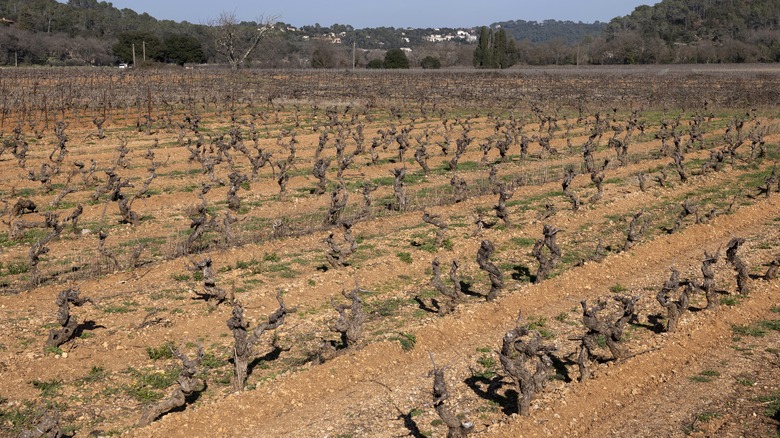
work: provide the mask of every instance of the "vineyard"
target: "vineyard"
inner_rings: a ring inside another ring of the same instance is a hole
[[[775,436],[780,430],[780,134],[780,70],[749,65],[742,68],[537,69],[496,72],[139,71],[120,72],[97,69],[8,70],[0,72],[0,372],[0,436],[302,436],[334,437],[447,436]]]

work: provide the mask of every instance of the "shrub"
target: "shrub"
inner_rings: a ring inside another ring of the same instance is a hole
[[[410,69],[410,64],[409,60],[403,50],[399,49],[391,49],[386,52],[383,66],[387,69]]]
[[[420,61],[420,66],[424,69],[439,69],[441,68],[441,64],[440,60],[436,57],[431,56],[427,56]]]
[[[384,64],[383,60],[379,59],[374,59],[370,61],[369,61],[367,65],[366,66],[367,69],[380,69],[384,68]]]

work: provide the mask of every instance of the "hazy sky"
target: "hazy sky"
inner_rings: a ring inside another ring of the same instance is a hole
[[[430,27],[468,27],[518,19],[539,21],[551,19],[590,22],[597,21],[608,21],[616,16],[628,15],[637,5],[658,3],[654,1],[624,0],[447,0],[293,0],[266,2],[255,0],[231,0],[225,1],[203,0],[112,0],[113,5],[118,8],[130,8],[139,13],[146,12],[158,19],[184,20],[194,23],[203,23],[219,15],[221,11],[235,12],[239,19],[252,20],[262,15],[279,15],[279,20],[297,26],[319,24],[327,26],[337,23],[351,25],[356,28],[387,26],[400,28],[407,27],[425,28]]]

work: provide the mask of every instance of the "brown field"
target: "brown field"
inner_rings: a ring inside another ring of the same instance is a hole
[[[480,436],[777,436],[780,427],[780,280],[763,276],[780,255],[780,181],[762,192],[780,156],[780,69],[767,66],[533,70],[405,72],[220,71],[0,70],[0,212],[0,436],[20,436],[55,417],[66,436],[229,436],[353,437],[446,436],[448,429],[433,406],[432,356],[444,370],[450,396],[443,403]],[[518,414],[517,388],[499,360],[503,336],[514,327],[519,310],[526,326],[553,348],[546,386],[534,395],[528,416]],[[615,360],[600,339],[589,379],[579,382],[578,356],[584,328],[580,300],[608,300],[607,314],[616,313],[615,295],[636,296],[635,312],[618,341],[626,356]],[[252,355],[245,390],[234,391],[234,340],[228,325],[234,298],[242,304],[251,329],[265,322],[276,308],[279,289],[287,306],[296,308],[277,329],[263,333]],[[668,313],[655,298],[674,268],[693,284],[701,284],[704,252],[719,252],[714,281],[722,305],[708,310],[704,293],[695,288],[675,332],[664,331]],[[181,365],[169,346],[193,357],[199,346],[205,351],[196,376],[205,383],[180,407],[144,427],[136,427],[142,414],[176,389]],[[358,283],[365,314],[361,337],[351,347],[323,353],[323,344],[338,345],[336,308]],[[51,330],[58,329],[56,295],[70,287],[95,302],[69,308],[79,324],[72,339],[57,347],[45,347]],[[444,283],[454,259],[466,296],[453,312],[439,316],[431,300],[443,301],[431,282],[433,258],[440,258]],[[557,227],[562,256],[545,280],[534,283],[538,266],[532,250],[545,225]],[[492,261],[504,277],[496,300],[485,300],[492,283],[475,258],[483,239],[495,244]],[[749,294],[738,292],[735,269],[726,261],[726,246],[735,236],[746,240],[738,252],[751,274]],[[204,278],[190,266],[208,257],[212,260],[215,282],[229,297],[219,305],[203,301]],[[592,150],[597,167],[605,163],[601,200],[582,156],[590,134],[601,132]],[[641,209],[647,228],[633,247],[624,250],[631,219]],[[662,121],[674,126],[684,158],[676,168],[671,135],[662,146]],[[328,262],[326,238],[332,233],[343,254],[342,267]],[[321,195],[313,171],[316,158],[330,158]],[[424,211],[438,216],[449,226],[438,243],[435,226],[422,221]],[[507,224],[496,215],[500,183],[512,194],[506,202]],[[398,204],[393,170],[405,168],[405,200]],[[230,205],[230,174],[247,176]],[[470,141],[453,172],[448,165],[462,139]],[[621,157],[609,139],[625,140],[628,127],[634,131]],[[458,203],[450,180],[462,177],[467,187]],[[19,199],[33,201],[36,211],[13,214]],[[346,207],[329,213],[334,195],[347,195]],[[680,215],[685,200],[697,208],[698,220]],[[732,149],[716,168],[707,168],[713,154]],[[561,189],[567,167],[577,173],[565,194]],[[355,239],[354,252],[342,237],[345,220]],[[264,153],[271,159],[253,175],[252,161]],[[362,192],[367,183],[376,187],[367,206]],[[414,155],[424,156],[430,171],[424,172]],[[65,219],[81,205],[77,224]],[[521,156],[521,136],[528,138],[527,155]],[[503,160],[498,149],[503,140],[510,146]],[[647,189],[640,190],[638,174],[647,175]],[[604,259],[591,260],[600,241]],[[135,218],[120,214],[123,199]],[[54,237],[47,220],[63,227]],[[583,203],[573,212],[571,194]],[[278,179],[288,177],[283,193]]]

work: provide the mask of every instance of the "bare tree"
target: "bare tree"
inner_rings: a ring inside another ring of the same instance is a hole
[[[643,172],[639,172],[637,175],[639,183],[640,191],[645,192],[647,188],[647,180],[646,176]]]
[[[358,293],[362,291],[358,285],[351,292],[342,291],[342,295],[346,298],[350,300],[350,304],[345,304],[333,305],[339,314],[338,318],[334,324],[332,330],[340,334],[341,348],[347,348],[354,347],[362,337],[363,331],[363,324],[365,320],[365,314],[363,310],[363,302]]]
[[[643,213],[644,215],[644,210],[640,210],[640,211],[633,215],[632,219],[629,225],[629,229],[627,235],[627,239],[622,250],[626,251],[633,247],[642,237],[644,234],[648,225],[648,221],[642,219]]]
[[[679,136],[675,133],[674,139],[675,147],[672,156],[675,168],[679,176],[682,183],[686,183],[688,179],[685,167],[684,160],[685,157],[683,147],[681,146]]]
[[[548,355],[557,348],[551,345],[545,345],[542,341],[542,336],[537,330],[530,330],[528,324],[523,322],[522,315],[518,313],[515,328],[506,333],[503,339],[499,358],[504,369],[514,382],[518,393],[517,404],[518,414],[526,416],[530,414],[530,403],[535,394],[543,389],[548,379],[548,375],[552,365],[552,361]]]
[[[680,272],[672,267],[670,279],[666,281],[656,297],[657,300],[661,306],[667,309],[667,319],[665,328],[667,332],[673,332],[676,330],[680,317],[688,308],[690,299],[689,295],[692,291],[693,287],[690,282],[684,280],[685,287],[678,300],[674,300],[670,295],[674,294],[681,286],[681,282],[679,277]]]
[[[204,356],[204,351],[202,345],[198,345],[198,350],[194,359],[191,359],[182,353],[180,349],[175,350],[171,349],[172,354],[182,361],[182,367],[177,380],[177,385],[172,391],[169,397],[150,407],[145,410],[137,424],[138,427],[145,427],[164,414],[176,408],[185,406],[187,397],[198,391],[202,391],[204,387],[204,381],[196,376],[198,372],[198,368]]]
[[[581,381],[591,378],[591,373],[589,369],[589,364],[595,356],[599,338],[603,338],[613,357],[617,359],[623,358],[627,353],[616,343],[621,340],[624,328],[628,321],[636,317],[634,307],[639,297],[617,296],[613,298],[622,305],[619,313],[612,318],[608,317],[599,317],[598,313],[607,307],[607,300],[600,300],[594,307],[588,307],[586,299],[580,302],[583,312],[583,322],[587,332],[580,338],[581,344],[578,360]]]
[[[326,174],[331,162],[331,159],[325,158],[317,158],[314,165],[313,170],[313,176],[318,179],[318,183],[315,189],[315,194],[321,194],[325,193],[328,181]]]
[[[248,178],[245,174],[235,171],[229,175],[230,187],[227,194],[227,204],[229,209],[235,211],[239,211],[241,202],[239,197],[237,195],[238,191],[245,182],[248,182]]]
[[[57,347],[65,343],[73,337],[78,327],[78,319],[70,314],[70,304],[79,307],[87,303],[94,303],[91,298],[81,297],[78,289],[69,288],[60,292],[57,297],[56,304],[58,308],[57,321],[61,327],[51,329],[46,343],[46,347]]]
[[[733,266],[737,273],[737,289],[740,294],[747,294],[750,288],[749,283],[749,271],[745,263],[737,253],[741,245],[745,242],[745,238],[732,238],[727,246],[726,253],[727,261]]]
[[[543,228],[543,238],[536,241],[531,254],[537,259],[539,266],[534,283],[539,283],[547,278],[552,270],[559,261],[561,257],[561,250],[556,241],[557,233],[561,231],[556,227],[545,224]],[[543,252],[545,247],[548,249],[547,253]]]
[[[36,212],[37,208],[36,204],[32,201],[26,198],[19,198],[12,208],[11,213],[13,217],[20,216],[26,213]]]
[[[99,239],[98,244],[98,251],[100,255],[111,261],[114,267],[114,272],[118,272],[120,268],[119,262],[112,252],[105,248],[105,242],[108,236],[108,235],[104,230],[100,230],[98,236]]]
[[[432,353],[429,353],[433,367],[431,374],[434,378],[433,391],[433,405],[437,413],[444,423],[448,428],[447,438],[463,438],[473,431],[474,424],[467,421],[461,421],[458,415],[454,413],[448,403],[445,403],[450,397],[447,386],[444,373],[446,367],[437,367],[434,361]]]
[[[227,298],[227,292],[216,285],[216,280],[212,266],[213,263],[211,257],[207,257],[199,261],[190,260],[192,266],[187,266],[187,269],[192,272],[201,272],[203,280],[203,292],[194,291],[197,295],[207,301],[207,302],[212,308],[217,306]]]
[[[451,270],[449,276],[454,285],[451,287],[446,286],[441,279],[441,269],[439,259],[435,258],[432,262],[432,276],[430,283],[443,297],[443,301],[433,300],[433,306],[437,308],[440,315],[445,315],[453,312],[459,303],[465,298],[461,288],[460,281],[457,273],[459,266],[457,259],[453,261]]]
[[[717,308],[719,305],[719,300],[717,291],[715,289],[715,273],[713,266],[718,262],[720,255],[720,249],[716,253],[710,254],[705,251],[701,269],[703,276],[703,283],[699,288],[704,291],[707,302],[706,308],[711,310]]]
[[[202,184],[201,190],[197,195],[201,202],[194,206],[187,209],[187,213],[191,221],[190,228],[192,231],[181,244],[179,251],[180,255],[190,254],[195,248],[195,242],[207,231],[216,227],[216,222],[214,217],[208,218],[208,201],[205,196],[209,192],[211,187],[206,184]]]
[[[572,190],[571,192],[570,186],[576,174],[575,169],[571,166],[567,166],[565,170],[564,181],[563,179],[562,186],[563,192],[566,197],[568,197],[572,204],[572,210],[577,211],[581,205],[581,201],[580,200]]]
[[[504,223],[507,227],[511,226],[511,222],[507,208],[506,203],[513,196],[514,192],[511,188],[507,187],[506,183],[499,184],[497,189],[499,196],[498,203],[493,207],[496,212],[496,216],[500,219],[504,221]]]
[[[278,17],[274,16],[265,17],[261,16],[256,21],[256,25],[242,24],[234,12],[223,11],[216,19],[212,20],[208,23],[210,28],[215,49],[228,63],[234,71],[245,65],[246,61],[258,46],[261,41],[274,27]]]
[[[406,168],[396,168],[392,170],[394,177],[394,196],[396,201],[392,208],[397,211],[405,211],[407,205],[408,199],[406,193],[404,181],[406,174]]]
[[[767,270],[763,277],[764,281],[771,281],[778,278],[780,275],[780,257],[771,261]]]
[[[353,224],[350,222],[341,222],[340,224],[343,234],[344,242],[347,246],[343,248],[334,241],[334,232],[331,232],[324,242],[328,245],[328,250],[326,253],[326,258],[329,264],[335,269],[337,269],[345,266],[345,260],[351,255],[356,252],[358,247],[357,242],[352,233],[352,228]]]
[[[771,193],[774,189],[775,184],[780,180],[778,176],[777,169],[777,164],[775,164],[770,175],[765,178],[765,186],[763,187],[759,186],[759,194],[764,194],[768,198],[770,197]],[[778,191],[780,191],[780,185],[778,185]]]
[[[30,286],[33,287],[37,286],[40,279],[40,274],[38,268],[41,256],[49,252],[48,243],[59,236],[65,227],[64,223],[59,221],[58,215],[48,212],[45,216],[45,226],[50,229],[49,234],[45,236],[40,240],[32,244],[28,254],[28,259],[30,278]]]
[[[297,308],[287,308],[283,300],[281,288],[277,293],[276,298],[279,304],[279,308],[274,312],[268,316],[267,321],[257,326],[249,333],[248,331],[249,323],[244,316],[244,309],[238,300],[234,301],[231,318],[227,322],[228,328],[232,331],[235,343],[234,350],[234,387],[235,391],[243,391],[248,374],[248,366],[254,355],[254,349],[263,334],[267,331],[279,328],[284,323],[286,314],[295,312]]]
[[[447,223],[438,215],[434,215],[424,211],[422,218],[424,222],[437,227],[436,234],[436,243],[437,247],[441,247],[445,240],[446,233],[449,229]]]
[[[672,229],[670,230],[672,233],[680,229],[682,226],[684,219],[689,216],[694,216],[697,224],[699,223],[698,210],[697,206],[691,204],[687,197],[682,204],[683,211],[681,211]]]
[[[342,182],[331,194],[330,205],[323,224],[327,227],[333,226],[337,224],[343,212],[347,205],[349,196],[345,186]]]
[[[477,253],[476,261],[479,265],[480,269],[484,270],[488,275],[491,283],[491,288],[486,297],[487,301],[493,301],[504,287],[503,280],[503,275],[496,265],[489,260],[495,251],[495,248],[492,242],[488,240],[483,240]]]
[[[461,202],[466,199],[467,195],[467,184],[464,178],[457,175],[453,175],[450,181],[450,185],[452,186],[453,190],[454,198],[454,202],[457,203]]]
[[[364,205],[362,210],[359,216],[362,218],[368,217],[370,214],[370,209],[372,204],[371,193],[379,188],[370,181],[365,181],[363,184],[362,193],[364,201]]]

